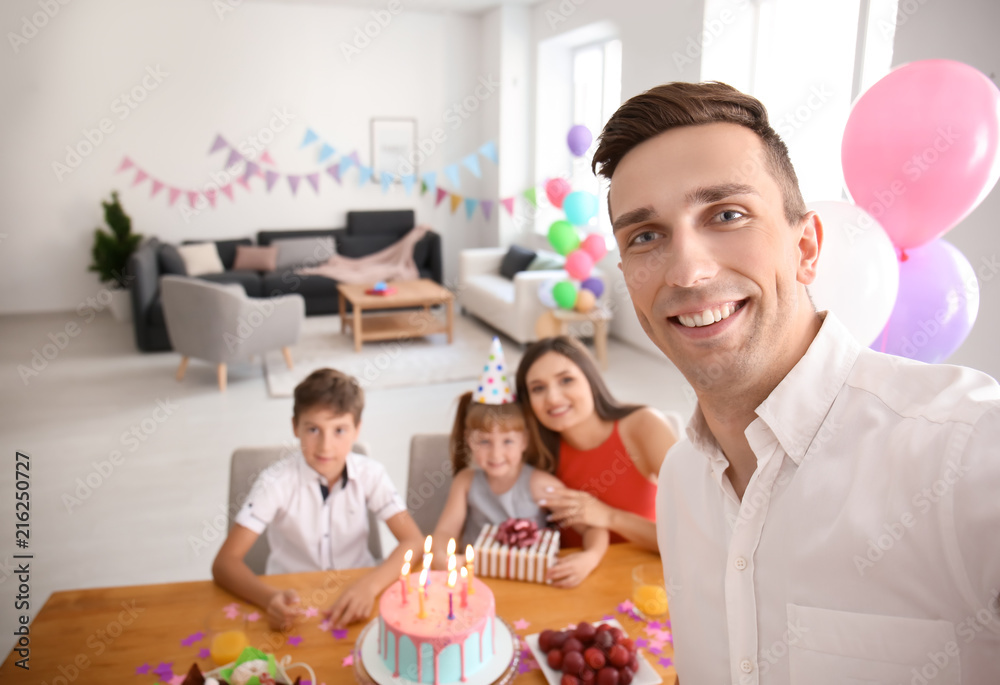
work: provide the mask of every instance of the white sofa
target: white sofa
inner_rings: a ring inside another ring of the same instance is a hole
[[[465,312],[473,315],[522,345],[537,340],[535,332],[536,320],[548,310],[539,299],[538,292],[543,283],[551,279],[568,278],[565,270],[518,271],[513,281],[499,274],[500,267],[507,248],[490,248],[464,249],[460,255],[458,301]],[[595,276],[604,277],[596,269]]]

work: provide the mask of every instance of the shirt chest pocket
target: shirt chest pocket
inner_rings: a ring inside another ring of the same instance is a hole
[[[790,682],[815,685],[882,684],[961,685],[961,673],[958,647],[953,623],[945,621],[907,618],[821,609],[787,604],[789,625],[794,627],[796,636],[789,649]]]

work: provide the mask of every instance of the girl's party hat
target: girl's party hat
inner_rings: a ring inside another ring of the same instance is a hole
[[[494,337],[492,343],[489,357],[485,365],[477,387],[473,394],[472,401],[476,403],[495,405],[509,404],[516,401],[516,396],[511,388],[512,384],[508,380],[508,373],[503,351],[498,337]]]

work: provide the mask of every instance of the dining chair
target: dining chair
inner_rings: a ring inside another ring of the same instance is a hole
[[[452,480],[452,467],[449,452],[449,434],[418,434],[411,437],[406,501],[407,507],[424,536],[432,533],[446,503]]]
[[[265,447],[246,447],[235,449],[231,458],[229,496],[229,527],[232,527],[234,518],[242,506],[259,474],[271,465],[295,453],[297,448],[290,446],[269,446]],[[264,575],[270,549],[266,535],[261,534],[244,558],[245,563],[256,575]],[[368,515],[369,531],[368,546],[376,562],[381,561],[383,554],[377,518],[369,510]],[[369,456],[369,446],[363,442],[356,442],[352,447],[352,452]]]

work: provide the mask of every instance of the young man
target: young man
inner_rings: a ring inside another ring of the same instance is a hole
[[[660,474],[657,508],[658,537],[670,599],[678,673],[681,683],[995,683],[1000,671],[1000,496],[1000,389],[994,379],[971,369],[913,362],[863,349],[830,312],[816,312],[806,289],[821,267],[822,219],[805,208],[786,148],[769,125],[761,103],[725,85],[675,83],[655,88],[626,102],[606,125],[593,163],[610,182],[609,207],[627,286],[642,328],[692,384],[699,400],[684,442],[670,450]]]
[[[374,560],[368,548],[368,510],[384,521],[400,543],[387,559],[344,590],[328,612],[331,623],[338,628],[370,616],[375,597],[398,577],[406,549],[420,548],[421,534],[381,463],[351,452],[360,430],[365,395],[355,379],[331,368],[316,370],[296,387],[292,423],[295,436],[299,439],[301,451],[260,474],[212,566],[213,576],[218,585],[266,610],[271,628],[290,629],[299,610],[297,594],[292,590],[280,590],[259,579],[243,561],[258,536],[266,531],[271,550],[265,571],[275,574],[374,566]]]

